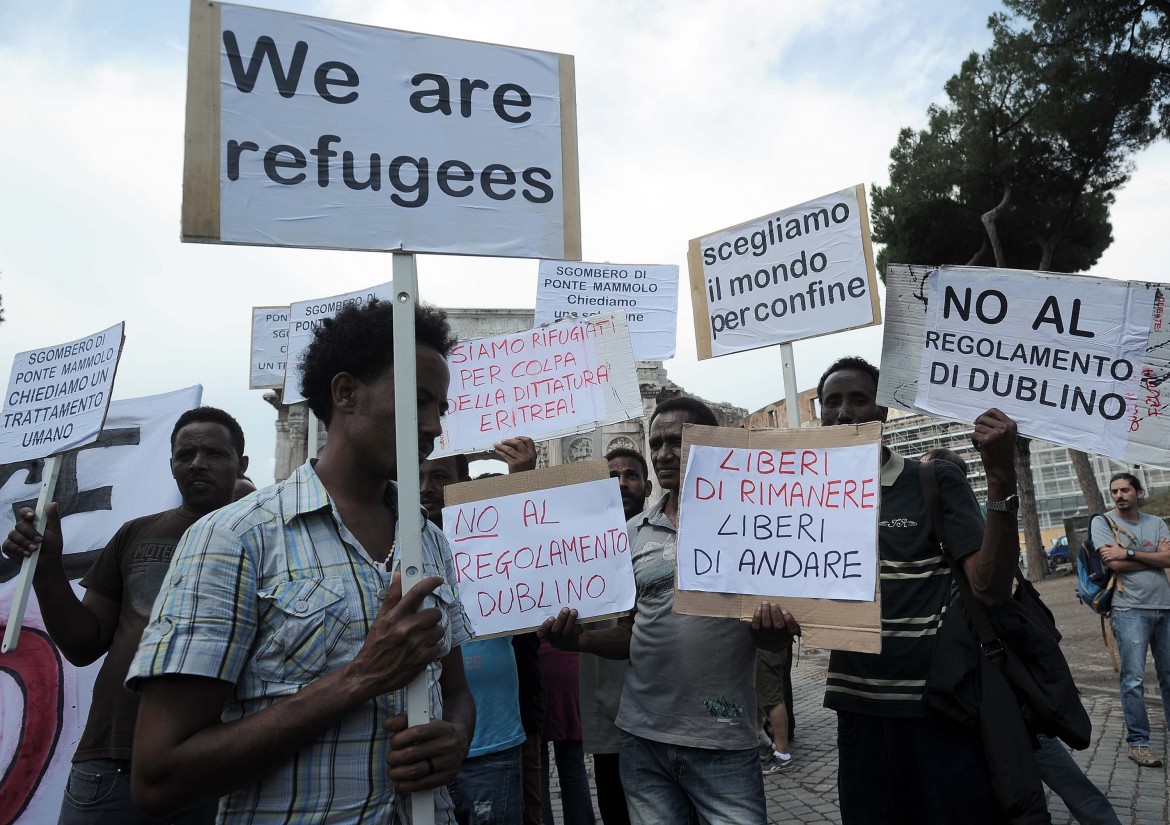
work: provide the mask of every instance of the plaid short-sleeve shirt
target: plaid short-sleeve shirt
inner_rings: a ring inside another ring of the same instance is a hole
[[[391,581],[384,562],[392,548],[363,548],[343,522],[310,462],[286,480],[203,518],[185,532],[126,680],[131,689],[142,679],[167,674],[197,675],[223,680],[236,685],[222,718],[227,722],[261,711],[352,660],[361,647]],[[395,796],[385,765],[391,746],[381,723],[404,710],[403,690],[369,701],[263,779],[220,800],[220,822],[365,823],[407,822],[407,805]],[[423,565],[426,575],[440,575],[446,580],[424,604],[443,609],[444,638],[440,658],[471,638],[470,624],[459,599],[452,556],[443,534],[423,519]],[[436,661],[427,669],[432,717],[442,718],[441,661]],[[454,823],[450,798],[444,788],[436,794],[436,823]],[[392,484],[386,496],[397,496]]]

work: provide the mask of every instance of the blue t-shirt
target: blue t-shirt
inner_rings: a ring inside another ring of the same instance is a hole
[[[461,648],[466,678],[476,705],[476,721],[474,735],[468,755],[471,758],[499,752],[521,744],[527,739],[520,720],[518,677],[515,658],[509,636],[464,643]]]

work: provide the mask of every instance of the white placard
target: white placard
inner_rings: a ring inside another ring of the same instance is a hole
[[[914,407],[942,416],[969,421],[993,406],[1015,419],[1021,433],[1120,459],[1127,458],[1132,426],[1148,413],[1143,375],[1157,291],[1140,284],[1075,276],[1061,277],[1008,271],[943,268],[927,280],[928,306]],[[1159,379],[1151,387],[1158,395]]]
[[[285,306],[254,307],[252,312],[249,389],[280,388],[284,386],[288,349],[290,307]]]
[[[635,586],[619,486],[612,478],[487,499],[443,508],[444,531],[452,547],[461,596],[476,636],[516,632],[534,628],[565,606],[577,610],[582,620],[630,610],[634,605]]]
[[[692,241],[688,253],[698,354],[702,359],[881,323],[864,188],[858,185]]]
[[[859,446],[784,450],[762,450],[691,445],[681,494],[678,551],[678,586],[680,590],[786,597],[825,598],[861,601],[874,601],[877,560],[877,518],[880,496],[878,443]]]
[[[539,265],[535,325],[548,324],[570,316],[587,317],[619,310],[626,312],[634,358],[640,361],[666,360],[675,356],[677,328],[679,267],[671,265],[630,265],[541,260]]]
[[[345,307],[352,304],[360,306],[374,298],[389,302],[393,300],[393,283],[386,283],[377,286],[344,294],[293,303],[290,308],[288,326],[288,349],[284,380],[282,403],[288,405],[305,400],[300,391],[300,357],[312,340],[314,330],[327,318],[332,318]],[[391,347],[391,342],[387,340],[387,347]]]
[[[444,428],[433,457],[488,449],[502,440],[524,434],[538,440],[591,430],[599,426],[637,418],[644,413],[625,315],[620,313],[555,324],[522,332],[456,343],[449,357],[451,377]]]
[[[521,257],[572,257],[580,254],[572,58],[551,53],[352,24],[287,13],[193,0],[183,239],[246,244]]]
[[[103,331],[67,343],[18,353],[14,360],[0,418],[0,464],[45,457],[94,442],[102,429],[122,348],[124,323],[119,323]]]
[[[196,386],[165,394],[112,402],[99,440],[63,457],[56,493],[62,517],[65,571],[79,597],[85,592],[78,582],[120,526],[130,519],[178,506],[182,500],[170,472],[170,434],[179,415],[199,405],[202,387]],[[10,654],[0,655],[0,667],[8,678],[0,679],[0,727],[5,745],[19,742],[19,749],[0,748],[0,822],[33,823],[56,822],[72,760],[87,719],[96,675],[104,658],[82,668],[67,663],[48,639],[36,598],[29,601],[18,648]],[[10,528],[18,509],[36,502],[44,461],[32,461],[0,465],[0,511]],[[7,617],[15,593],[19,563],[0,556],[0,617]]]

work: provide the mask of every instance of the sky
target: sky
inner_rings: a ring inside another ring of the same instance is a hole
[[[358,23],[570,54],[575,58],[584,260],[679,265],[682,273],[677,357],[666,363],[669,377],[692,393],[755,410],[784,396],[778,351],[774,348],[697,361],[685,267],[687,240],[856,184],[887,183],[890,150],[901,127],[923,128],[929,103],[943,101],[942,87],[968,53],[988,46],[987,18],[997,2],[854,0],[825,4],[783,0],[555,3],[526,0],[421,3],[384,0],[269,0],[255,5]],[[276,413],[248,383],[250,309],[346,292],[391,280],[391,257],[385,254],[189,244],[179,242],[188,7],[182,0],[3,0],[0,9],[0,281],[5,321],[0,325],[0,365],[9,365],[17,352],[77,338],[125,319],[128,334],[113,397],[130,398],[202,383],[204,403],[222,407],[242,421],[257,483],[272,481]],[[1090,275],[1165,282],[1170,248],[1170,208],[1162,190],[1170,177],[1170,148],[1164,142],[1137,156],[1133,179],[1119,194],[1112,213],[1115,240]],[[448,307],[532,307],[536,290],[536,260],[418,256],[421,298]],[[881,328],[873,327],[794,344],[799,389],[813,386],[827,364],[847,353],[880,360]]]

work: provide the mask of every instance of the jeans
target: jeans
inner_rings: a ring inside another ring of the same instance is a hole
[[[521,785],[521,745],[503,751],[466,759],[463,763],[456,779],[450,786],[455,805],[455,816],[459,825],[521,825],[523,818],[523,801]]]
[[[556,762],[561,793],[562,821],[565,825],[594,825],[595,821],[588,779],[585,767],[583,746],[581,740],[552,741]],[[549,755],[546,743],[542,748],[543,781],[542,796],[543,822],[547,824],[554,823],[551,804]]]
[[[213,802],[168,819],[149,818],[134,806],[130,791],[130,762],[121,760],[99,759],[74,763],[71,768],[57,825],[158,825],[163,822],[178,825],[209,825],[214,822],[218,804]]]
[[[1039,747],[1035,752],[1035,759],[1040,771],[1043,782],[1059,796],[1080,825],[1120,825],[1119,819],[1107,798],[1086,776],[1060,741],[1039,735]]]
[[[1122,708],[1127,729],[1126,740],[1129,746],[1148,745],[1150,741],[1150,727],[1143,687],[1146,665],[1146,650],[1151,647],[1162,699],[1165,719],[1170,724],[1170,609],[1115,608],[1112,613],[1112,628],[1117,645],[1120,664],[1120,687]]]
[[[717,750],[666,744],[623,733],[621,741],[620,771],[631,821],[634,825],[659,825],[663,823],[688,823],[692,804],[701,825],[767,825],[766,804],[760,765],[755,746],[745,750]]]

